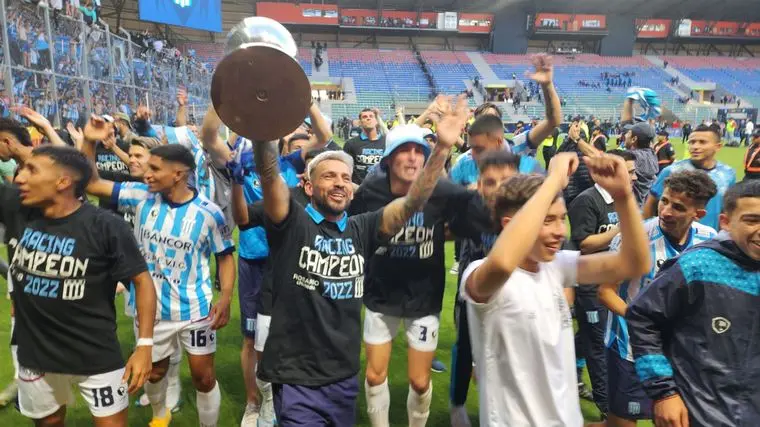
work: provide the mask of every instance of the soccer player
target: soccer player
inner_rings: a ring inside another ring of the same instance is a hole
[[[455,236],[470,236],[462,239],[459,262],[466,268],[471,262],[485,257],[490,250],[498,234],[498,228],[491,217],[491,208],[496,190],[507,180],[518,173],[521,156],[502,150],[485,152],[480,159],[477,190],[480,197],[472,198],[468,207],[463,215],[457,215],[448,223],[449,229]],[[457,332],[456,341],[452,350],[452,362],[450,386],[450,415],[452,427],[467,427],[471,425],[465,405],[473,370],[471,344],[468,326],[466,305],[457,289],[454,314]]]
[[[82,201],[93,168],[86,158],[74,148],[49,146],[36,148],[24,163],[15,179],[16,187],[0,183],[0,222],[6,226],[12,253],[10,272],[13,302],[16,311],[19,366],[19,405],[22,413],[41,426],[64,425],[66,406],[72,397],[70,388],[76,384],[89,407],[95,426],[127,426],[128,393],[138,390],[149,376],[156,297],[148,269],[128,225],[117,217]],[[132,281],[136,288],[139,332],[136,350],[125,366],[116,334],[116,315],[113,302],[118,281]]]
[[[376,111],[369,108],[365,108],[360,112],[359,117],[362,131],[360,135],[346,141],[343,150],[353,158],[355,168],[352,178],[354,183],[361,184],[369,172],[370,168],[378,163],[382,157],[385,150],[385,134],[378,131],[378,119]]]
[[[261,286],[269,253],[269,247],[264,228],[258,226],[241,230],[238,262],[239,288],[238,292],[241,314],[241,330],[244,338],[241,350],[241,364],[247,397],[247,405],[241,421],[241,427],[255,427],[259,419],[263,427],[270,425],[274,420],[274,410],[271,404],[270,386],[258,380],[255,373],[257,364],[255,338],[257,316],[260,310]],[[250,141],[237,137],[233,137],[234,144],[232,148],[217,135],[221,122],[212,105],[209,105],[202,127],[202,142],[205,149],[210,155],[215,165],[219,167],[232,166],[231,176],[235,179],[242,180],[246,204],[252,204],[262,199],[263,194],[260,174],[253,160]],[[295,187],[300,183],[299,175],[304,172],[306,155],[310,150],[323,147],[331,140],[332,134],[326,125],[325,118],[316,105],[312,104],[309,111],[310,124],[313,124],[314,140],[305,145],[303,149],[280,158],[280,175],[290,188]]]
[[[383,241],[392,237],[421,209],[432,193],[451,148],[456,142],[468,116],[466,98],[460,96],[453,110],[446,111],[438,125],[438,141],[423,171],[413,183],[406,197],[399,198],[377,211],[349,217],[345,211],[353,196],[352,159],[345,152],[322,153],[310,162],[305,188],[312,202],[302,210],[292,199],[285,183],[278,176],[277,150],[273,142],[254,143],[256,162],[262,172],[267,231],[272,247],[273,285],[271,326],[258,376],[273,385],[275,405],[280,425],[286,427],[297,425],[353,425],[355,421],[355,401],[359,391],[357,375],[359,369],[361,301],[365,290],[365,263]]]
[[[552,57],[544,55],[535,55],[532,59],[535,70],[530,74],[530,78],[541,86],[545,101],[545,119],[539,122],[529,130],[515,136],[511,142],[504,140],[504,130],[501,118],[501,111],[494,104],[485,104],[475,111],[476,119],[470,127],[469,134],[469,144],[472,148],[457,159],[450,173],[451,180],[455,183],[466,186],[476,185],[478,177],[477,163],[481,154],[486,151],[500,149],[508,150],[520,154],[528,154],[532,152],[562,123],[561,109],[559,99],[553,84],[553,72]],[[520,172],[529,172],[540,171],[541,167],[533,157],[525,156],[521,159]],[[495,118],[485,118],[491,115]]]
[[[643,214],[646,219],[655,216],[658,200],[663,195],[664,181],[670,174],[684,170],[702,170],[708,173],[717,186],[718,192],[707,204],[705,215],[698,221],[715,229],[719,229],[719,216],[721,212],[723,198],[728,188],[736,183],[736,173],[732,167],[717,161],[716,157],[722,145],[721,140],[720,128],[716,125],[700,125],[689,135],[688,148],[691,158],[675,162],[663,170],[650,190],[649,195],[643,207]]]
[[[190,150],[178,143],[152,148],[145,183],[114,183],[94,176],[87,189],[90,194],[116,199],[120,210],[135,210],[135,234],[144,254],[160,300],[157,315],[160,319],[155,328],[155,344],[152,355],[153,369],[146,389],[153,411],[152,427],[165,427],[171,419],[171,411],[166,408],[166,374],[169,364],[169,358],[179,343],[187,353],[193,384],[196,389],[196,399],[201,426],[215,426],[218,420],[221,395],[215,374],[214,355],[216,348],[216,331],[227,324],[235,278],[234,247],[229,228],[220,209],[188,185],[188,179],[195,169],[195,159]],[[109,137],[109,131],[101,119],[94,117],[88,122],[84,132],[86,145]],[[209,262],[212,254],[216,254],[222,291],[216,303],[212,304],[212,281]]]
[[[542,426],[555,425],[580,426],[583,422],[577,393],[572,323],[563,288],[583,284],[622,280],[642,274],[650,268],[645,234],[625,162],[621,157],[605,155],[584,159],[595,182],[607,191],[613,198],[624,240],[619,253],[601,253],[586,255],[560,250],[566,234],[566,208],[560,195],[578,164],[578,157],[571,153],[559,153],[553,157],[546,179],[539,175],[519,175],[511,178],[500,187],[494,206],[494,217],[499,218],[503,229],[486,258],[472,263],[463,273],[461,291],[468,304],[468,317],[479,388],[481,425],[498,426],[517,424]]]
[[[606,327],[607,366],[610,408],[608,423],[611,427],[635,427],[636,420],[652,418],[652,402],[646,395],[636,374],[632,352],[630,347],[628,327],[624,318],[627,307],[640,291],[652,281],[665,261],[676,256],[689,247],[712,238],[717,234],[715,230],[696,221],[705,214],[705,204],[717,191],[716,186],[703,171],[682,171],[671,175],[665,181],[665,190],[658,206],[658,216],[645,221],[644,227],[649,237],[649,249],[653,262],[651,270],[646,274],[622,283],[602,284],[599,289],[599,299],[611,312]],[[620,239],[616,238],[611,245],[611,251],[620,248]]]
[[[363,302],[366,307],[363,336],[367,357],[365,390],[370,421],[373,426],[387,426],[390,395],[387,379],[393,340],[403,320],[409,349],[408,360],[409,393],[407,403],[410,426],[425,426],[432,396],[431,367],[438,339],[439,320],[445,284],[445,264],[444,251],[445,235],[444,224],[457,213],[464,214],[472,197],[476,194],[446,180],[440,180],[424,208],[414,214],[407,224],[386,244],[380,246],[368,264]],[[377,211],[394,200],[405,196],[420,173],[431,150],[421,128],[416,125],[398,125],[386,135],[386,151],[379,165],[385,173],[367,177],[356,193],[348,215]]]
[[[597,298],[598,284],[580,287],[574,291],[574,305],[578,327],[576,352],[586,360],[593,391],[593,400],[604,416],[608,413],[607,384],[607,368],[604,341],[607,311]],[[569,204],[568,214],[571,231],[571,245],[583,255],[607,251],[612,240],[618,232],[618,215],[615,210],[612,197],[600,184],[595,184],[581,193]],[[636,182],[635,156],[628,151],[612,150],[608,154],[620,157],[624,160],[631,182]],[[583,383],[579,375],[578,382]]]
[[[720,218],[721,233],[715,238],[686,250],[678,257],[665,262],[656,278],[637,295],[625,313],[637,374],[648,397],[654,402],[653,415],[656,426],[693,427],[724,426],[754,426],[760,419],[760,390],[756,372],[756,362],[760,356],[757,344],[757,313],[760,277],[760,181],[748,180],[734,185],[726,193]]]

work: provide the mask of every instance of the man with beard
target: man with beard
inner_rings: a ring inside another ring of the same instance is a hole
[[[680,171],[665,179],[665,189],[658,205],[658,216],[645,221],[644,227],[649,237],[649,249],[653,262],[651,270],[646,274],[622,283],[602,284],[599,288],[599,299],[611,312],[606,328],[607,370],[609,385],[609,413],[608,424],[612,427],[635,427],[637,420],[652,419],[652,402],[647,396],[636,374],[634,359],[629,340],[629,328],[624,318],[626,310],[639,292],[653,280],[666,260],[676,257],[687,248],[712,238],[716,235],[716,230],[695,221],[705,215],[706,202],[716,194],[717,188],[710,178],[702,171]],[[610,250],[619,250],[620,238],[616,237],[610,246]]]
[[[673,173],[684,170],[702,170],[708,173],[717,186],[718,192],[706,205],[706,214],[697,221],[715,229],[719,229],[719,217],[722,210],[723,197],[726,192],[736,181],[736,173],[732,167],[717,161],[716,156],[722,146],[720,132],[720,128],[716,125],[699,125],[690,135],[688,143],[690,158],[676,162],[664,169],[651,187],[647,200],[643,207],[643,214],[646,219],[655,216],[658,202],[663,193],[665,179]]]
[[[349,140],[344,145],[343,150],[352,157],[354,164],[353,182],[360,185],[369,172],[370,168],[378,163],[382,157],[385,149],[385,134],[381,134],[378,129],[378,118],[376,113],[373,109],[365,108],[360,112],[359,117],[362,131],[360,135]]]
[[[430,155],[426,167],[411,185],[407,196],[398,198],[380,210],[350,217],[345,212],[353,196],[352,158],[341,152],[324,152],[310,162],[305,189],[312,202],[304,209],[299,208],[283,181],[278,176],[278,156],[273,142],[254,144],[256,161],[262,172],[267,231],[272,247],[272,265],[278,266],[273,273],[271,326],[258,376],[272,383],[280,426],[311,425],[353,425],[355,421],[355,401],[359,391],[358,379],[360,344],[361,302],[365,289],[364,261],[373,255],[382,242],[394,236],[422,208],[434,189],[451,148],[456,142],[468,116],[466,98],[460,96],[453,111],[449,105],[438,125],[438,142]],[[412,145],[415,155],[429,149],[420,133],[418,142]],[[415,169],[411,164],[404,168]]]
[[[665,262],[656,278],[638,294],[627,309],[625,319],[628,325],[637,374],[648,397],[654,402],[653,417],[656,425],[677,427],[754,426],[759,422],[760,394],[757,378],[756,362],[760,356],[756,339],[757,313],[760,277],[760,181],[748,180],[737,184],[727,191],[719,221],[722,232],[713,239],[684,251],[679,257]]]

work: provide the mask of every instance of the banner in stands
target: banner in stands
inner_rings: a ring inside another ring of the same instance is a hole
[[[222,17],[221,0],[210,0],[193,2],[189,0],[176,1],[154,0],[140,0],[138,6],[140,20],[179,26],[206,31],[217,32],[222,32]]]
[[[587,30],[601,30],[606,29],[606,17],[602,15],[561,14],[551,13],[538,13],[535,19],[535,28],[538,30],[551,30],[567,32],[577,32]]]
[[[257,16],[265,16],[286,24],[307,24],[330,25],[338,25],[338,9],[336,5],[318,4],[298,4],[286,3],[264,2],[255,3]]]
[[[711,21],[682,19],[679,23],[677,35],[681,37],[701,37],[730,38],[739,37],[760,38],[760,23],[744,23],[725,21]]]
[[[669,35],[671,26],[671,20],[665,19],[636,19],[636,27],[638,31],[637,38],[651,38],[656,39],[665,38]]]
[[[351,26],[378,26],[377,18],[378,16],[378,11],[371,9],[352,9],[340,8],[340,25]]]
[[[462,33],[490,33],[493,20],[493,14],[460,13],[458,23],[458,31]]]
[[[417,12],[405,11],[400,11],[382,10],[381,17],[380,26],[394,28],[418,28],[417,16]]]

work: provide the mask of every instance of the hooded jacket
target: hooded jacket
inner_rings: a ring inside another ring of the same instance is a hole
[[[725,232],[714,239],[695,246],[685,251],[678,257],[666,262],[653,282],[641,292],[629,307],[626,314],[637,373],[647,394],[655,401],[679,393],[688,410],[690,426],[760,426],[760,263],[745,255]]]

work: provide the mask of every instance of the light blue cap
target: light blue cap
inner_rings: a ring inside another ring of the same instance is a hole
[[[385,143],[386,147],[381,162],[381,168],[387,169],[386,159],[390,157],[394,151],[404,144],[409,143],[415,143],[422,148],[426,161],[430,154],[430,147],[424,136],[423,129],[417,125],[411,124],[395,126],[386,136]]]

